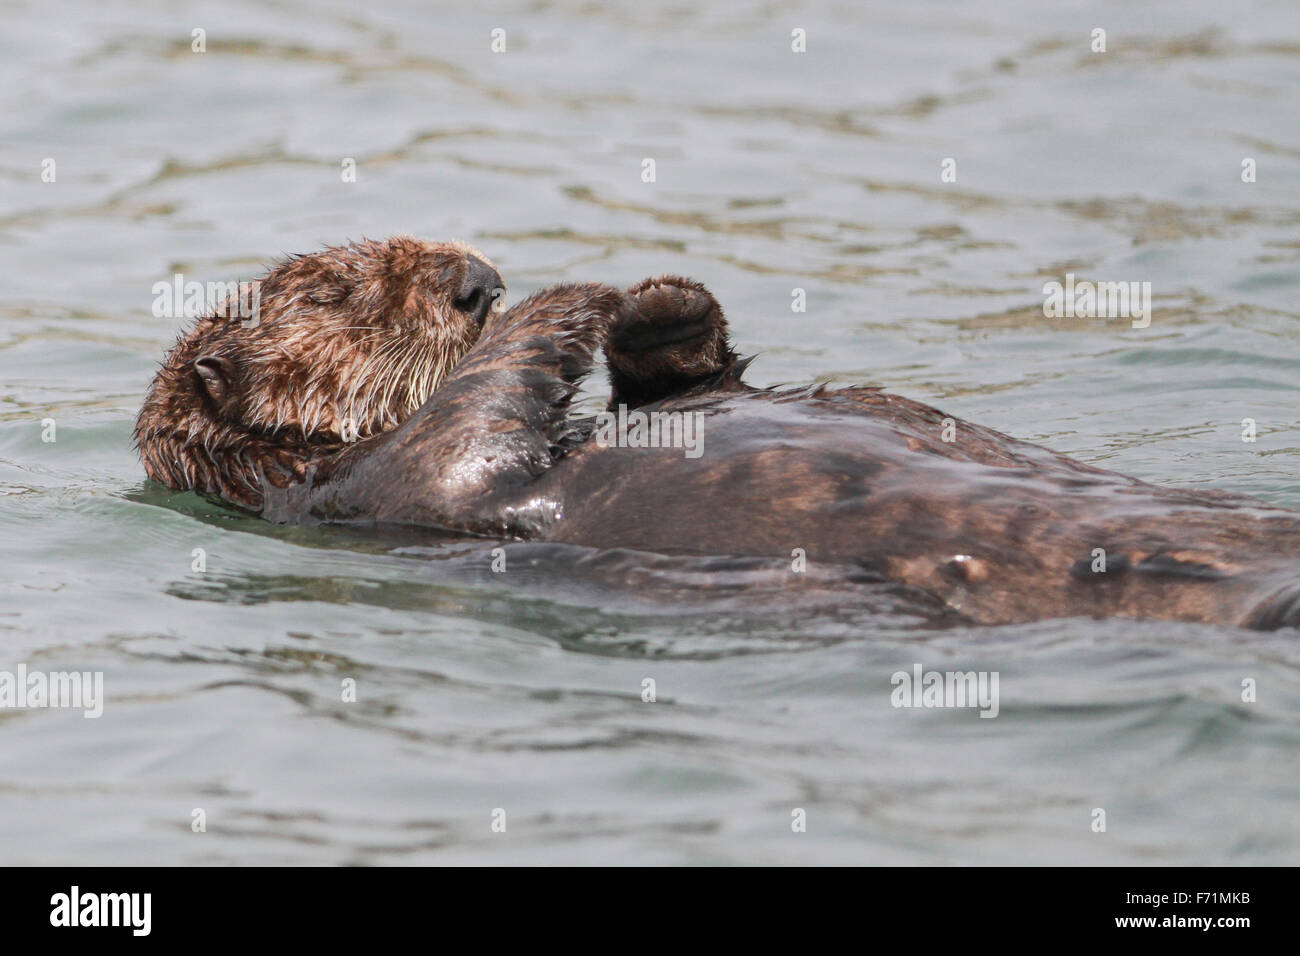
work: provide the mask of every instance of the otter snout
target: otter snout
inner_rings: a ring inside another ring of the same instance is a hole
[[[503,301],[505,289],[501,276],[492,266],[475,256],[467,256],[468,266],[463,280],[453,303],[456,308],[470,316],[481,326],[498,301]]]

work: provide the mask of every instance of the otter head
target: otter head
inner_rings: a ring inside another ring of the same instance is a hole
[[[197,321],[165,358],[138,417],[134,435],[148,476],[171,487],[205,491],[255,509],[261,505],[263,480],[282,487],[302,477],[310,462],[336,452],[346,443],[391,429],[416,410],[476,341],[490,312],[503,300],[503,280],[485,256],[464,242],[430,243],[406,236],[380,242],[365,241],[283,261],[248,290],[241,304],[256,303],[252,314],[229,303]]]

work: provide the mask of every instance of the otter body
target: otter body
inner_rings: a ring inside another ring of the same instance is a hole
[[[1124,615],[1270,627],[1294,620],[1300,594],[1300,516],[1245,496],[1165,489],[1093,467],[956,419],[957,439],[951,446],[937,440],[945,415],[919,403],[871,389],[800,390],[669,400],[652,409],[704,413],[704,455],[692,460],[674,449],[604,448],[589,442],[569,455],[537,483],[536,492],[554,498],[564,518],[544,532],[551,539],[603,548],[619,547],[670,553],[717,550],[793,559],[798,548],[808,562],[861,567],[885,579],[928,591],[974,622],[1005,623],[1077,615]]]
[[[290,450],[264,427],[233,443],[240,483],[188,479],[199,470],[164,457],[176,449],[203,449],[216,475],[233,469],[203,444],[205,415],[218,422],[223,435],[266,419],[251,413],[236,327],[223,328],[228,364],[218,377],[183,340],[161,371],[136,431],[148,472],[175,487],[194,487],[279,521],[377,522],[671,554],[734,554],[842,566],[936,597],[970,622],[1003,623],[1073,615],[1120,615],[1270,627],[1300,622],[1300,515],[1239,495],[1162,488],[1097,468],[959,419],[945,442],[943,412],[873,388],[762,390],[746,386],[718,304],[702,285],[668,276],[623,291],[596,284],[553,287],[480,324],[482,334],[420,385],[403,389],[401,368],[392,369],[377,399],[354,381],[338,384],[369,425],[360,441],[339,441],[334,430],[314,433],[301,413],[281,414],[299,426]],[[418,333],[431,341],[461,343],[476,329],[464,315],[469,286],[493,285],[474,249],[428,245],[428,262],[406,245],[406,260],[386,278],[406,291],[384,294],[399,309],[428,306],[419,321],[448,327]],[[612,408],[702,416],[702,455],[688,458],[681,448],[619,447],[596,440],[595,422],[571,418],[568,405],[598,346],[609,358]],[[183,406],[192,434],[167,428]],[[409,330],[395,315],[370,320]],[[412,269],[425,277],[423,285],[406,281]],[[347,296],[332,306],[349,315]],[[392,409],[394,393],[409,407]]]

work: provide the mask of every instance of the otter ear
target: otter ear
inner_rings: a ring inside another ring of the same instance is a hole
[[[318,305],[338,305],[344,302],[352,292],[356,284],[354,278],[341,271],[334,270],[320,272],[314,279],[314,284],[306,290],[305,297],[312,303]]]
[[[194,363],[194,367],[207,393],[220,408],[225,408],[233,392],[233,382],[236,369],[234,364],[230,359],[216,355],[206,354],[198,357]]]

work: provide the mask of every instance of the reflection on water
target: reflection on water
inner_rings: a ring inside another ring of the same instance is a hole
[[[1297,384],[1300,144],[1294,138],[1300,51],[1289,3],[1115,3],[824,3],[788,10],[737,1],[663,10],[627,2],[428,10],[421,4],[237,3],[220,7],[113,4],[11,5],[0,41],[0,245],[0,555],[0,668],[104,670],[108,705],[98,722],[65,711],[0,712],[0,860],[7,862],[888,862],[1275,863],[1295,860],[1300,805],[1286,771],[1297,763],[1300,662],[1293,633],[1249,634],[1190,625],[1073,621],[994,629],[942,628],[903,613],[886,585],[807,580],[817,599],[790,604],[788,572],[771,564],[507,544],[508,575],[491,571],[490,543],[412,533],[276,527],[146,485],[128,442],[137,403],[177,322],[151,316],[152,284],[179,272],[205,283],[253,276],[275,255],[398,232],[469,239],[493,256],[517,297],[549,282],[684,273],[705,280],[725,304],[755,382],[877,382],[979,422],[1153,481],[1230,488],[1300,508]],[[890,674],[916,665],[1000,672],[1000,717],[890,707]],[[1044,319],[1042,285],[1069,273],[1093,281],[1150,281],[1155,315],[1145,331],[1121,319]],[[790,832],[792,808],[808,810],[808,832]],[[510,814],[506,835],[488,828],[495,807]],[[193,808],[208,811],[208,833],[190,832]],[[1108,810],[1107,833],[1090,831],[1092,808]],[[790,52],[793,28],[807,30],[807,53]],[[1242,418],[1256,420],[1258,442],[1240,441]],[[1105,54],[1089,49],[1096,26],[1108,30]],[[506,30],[507,52],[490,52],[495,27]],[[206,53],[192,53],[193,28],[206,29]]]

